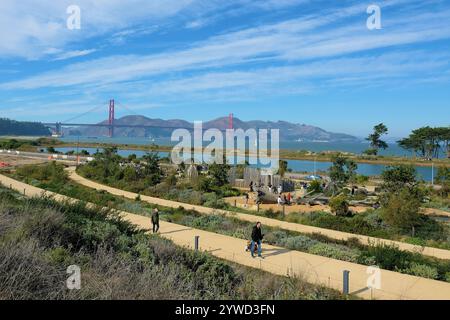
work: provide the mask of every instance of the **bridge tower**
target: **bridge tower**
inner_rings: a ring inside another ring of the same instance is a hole
[[[59,136],[63,135],[62,134],[62,126],[60,122],[57,122],[55,125],[55,134]]]
[[[109,103],[109,118],[108,122],[109,126],[109,136],[111,139],[114,135],[114,129],[115,111],[115,106],[114,99],[111,99]]]

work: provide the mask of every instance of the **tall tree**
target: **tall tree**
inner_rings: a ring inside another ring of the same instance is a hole
[[[389,193],[396,193],[405,188],[409,189],[411,192],[417,185],[417,170],[411,165],[397,165],[395,166],[391,166],[387,168],[382,172],[381,176],[383,180],[382,188]]]
[[[398,141],[398,144],[403,148],[414,152],[418,155],[422,157],[427,159],[438,158],[443,143],[448,152],[450,138],[449,133],[449,128],[432,128],[428,126],[414,130],[407,138]]]
[[[348,182],[353,180],[355,175],[356,175],[356,171],[358,167],[354,161],[340,155],[338,155],[333,157],[332,162],[333,160],[333,164],[329,170],[329,174],[331,181],[335,183],[337,186],[341,187],[345,186]]]
[[[442,142],[445,153],[446,151],[447,157],[448,158],[450,158],[450,127],[443,127],[435,129],[439,132],[437,134],[438,136],[440,141]]]
[[[365,152],[366,154],[373,155],[378,155],[380,149],[384,150],[388,148],[388,144],[384,141],[380,139],[382,136],[387,134],[388,133],[388,129],[382,122],[374,127],[374,132],[368,136],[369,137],[365,139],[370,142],[370,149]]]
[[[288,170],[288,162],[284,160],[279,160],[279,165],[278,174],[282,177],[284,177],[285,174]]]

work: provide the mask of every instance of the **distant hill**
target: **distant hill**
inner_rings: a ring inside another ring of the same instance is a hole
[[[0,118],[0,135],[28,136],[48,136],[51,134],[49,129],[40,123],[30,122],[23,122],[2,118]]]
[[[237,118],[233,118],[233,124],[235,129],[242,129],[246,130],[251,128],[260,129],[280,129],[280,139],[284,141],[294,141],[298,140],[309,141],[350,142],[356,142],[361,140],[356,137],[341,133],[333,133],[317,127],[303,124],[297,124],[284,121],[279,121],[275,122],[269,121],[243,121]],[[175,119],[171,120],[155,119],[148,118],[144,116],[126,116],[115,120],[115,124],[126,125],[138,125],[155,126],[161,128],[115,128],[115,136],[120,137],[142,137],[169,138],[174,128],[193,128],[193,123],[187,121]],[[92,136],[106,136],[108,133],[108,129],[99,127],[80,127],[76,128],[66,129],[65,134],[73,135]],[[223,130],[228,128],[228,117],[223,117],[202,123],[205,129],[216,128]],[[105,120],[103,124],[108,123]]]

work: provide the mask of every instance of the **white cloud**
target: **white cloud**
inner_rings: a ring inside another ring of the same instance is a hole
[[[393,25],[389,29],[376,32],[367,31],[364,20],[334,27],[335,23],[340,22],[350,14],[356,14],[362,7],[358,5],[353,7],[331,11],[327,15],[310,16],[274,24],[251,28],[218,36],[202,41],[182,50],[149,55],[135,55],[113,56],[70,65],[62,69],[45,73],[26,79],[1,84],[0,89],[30,89],[46,87],[60,87],[78,85],[106,84],[185,71],[212,70],[223,67],[250,66],[255,62],[267,61],[289,63],[320,58],[331,58],[342,55],[364,52],[374,49],[385,48],[450,38],[450,26],[444,23],[442,18],[449,15],[450,11],[432,13],[426,12],[416,15],[411,19],[409,15],[396,17],[386,21],[387,25]]]
[[[64,60],[88,55],[97,51],[96,49],[88,49],[84,50],[77,50],[65,52],[57,55],[54,59],[55,60]]]

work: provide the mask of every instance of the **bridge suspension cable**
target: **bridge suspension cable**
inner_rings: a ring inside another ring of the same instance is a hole
[[[81,114],[79,114],[73,117],[62,122],[63,123],[69,123],[86,115],[88,115],[88,114],[105,107],[106,102],[102,102],[102,103],[97,105],[93,108]]]

